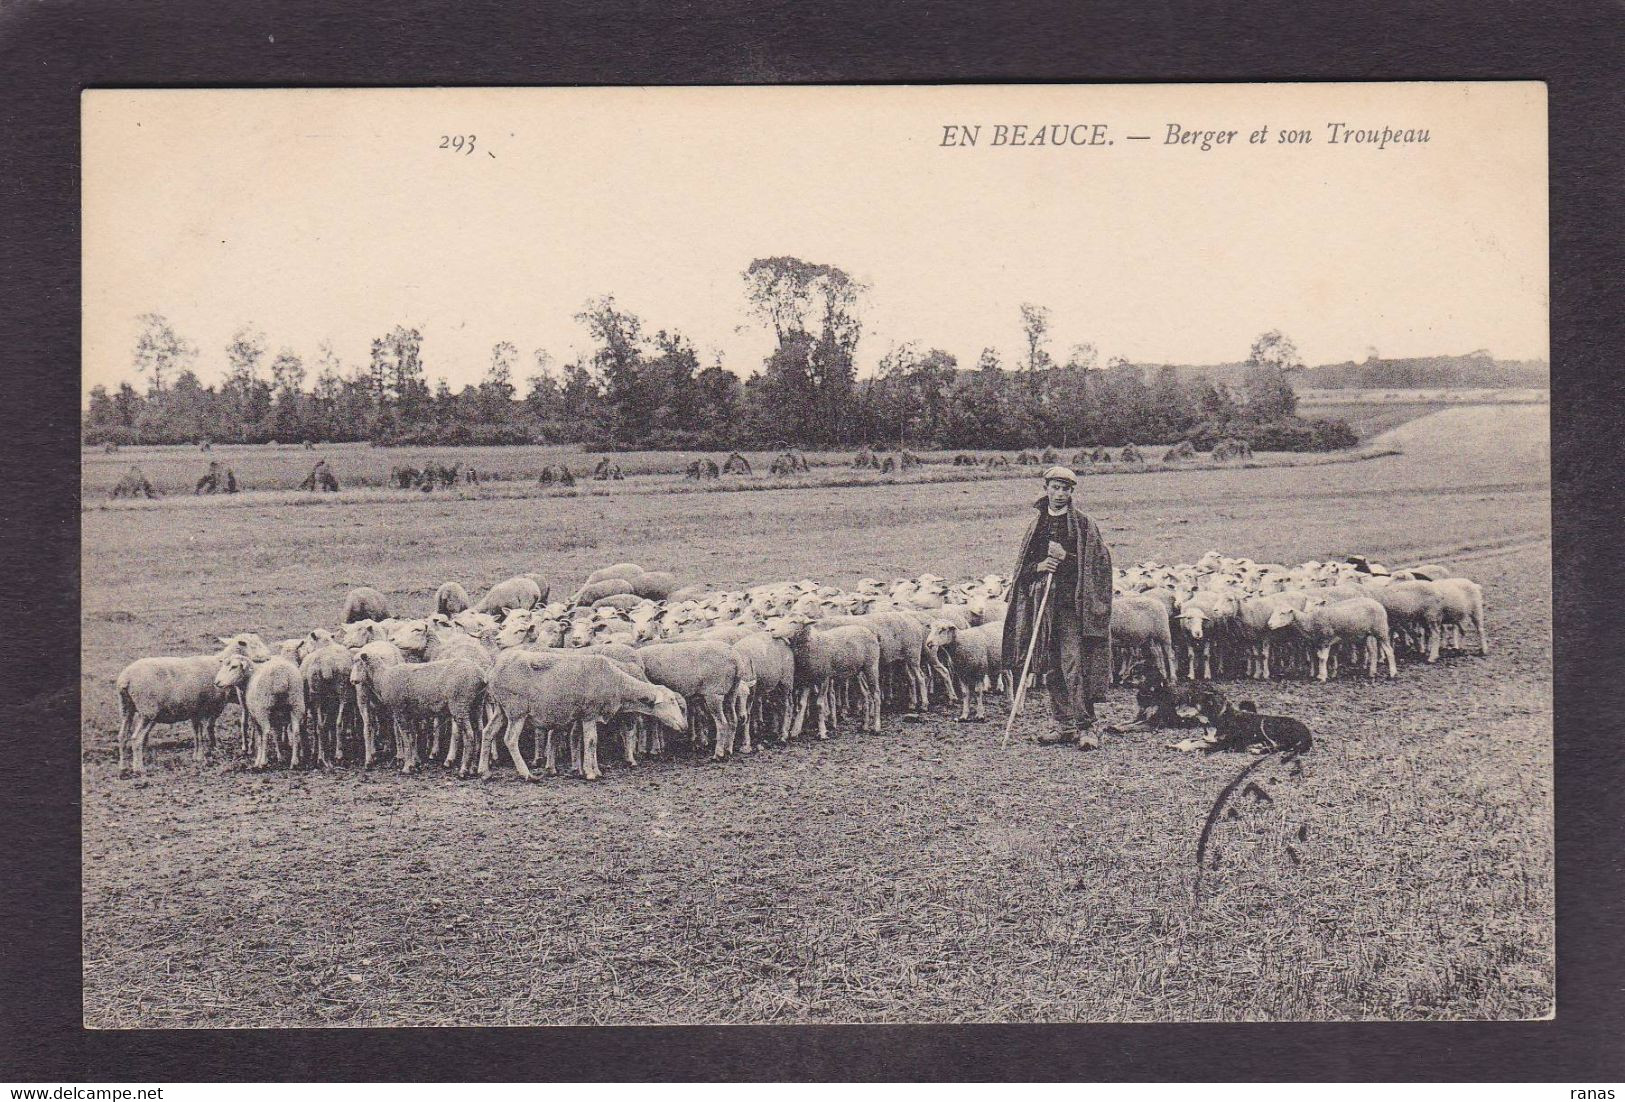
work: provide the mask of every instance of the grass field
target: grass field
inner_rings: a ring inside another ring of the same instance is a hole
[[[804,575],[837,582],[930,570],[951,577],[1005,569],[1037,485],[1021,480],[786,489],[767,493],[487,499],[409,496],[296,509],[270,495],[217,510],[169,502],[138,513],[90,508],[83,514],[84,1008],[91,1027],[692,1022],[878,1022],[1525,1018],[1553,1010],[1549,480],[1545,407],[1457,407],[1409,421],[1376,441],[1405,452],[1353,464],[1098,476],[1079,491],[1120,561],[1189,561],[1210,548],[1289,562],[1362,550],[1394,564],[1438,557],[1485,586],[1492,654],[1403,667],[1398,682],[1247,685],[1240,694],[1306,719],[1320,737],[1300,776],[1271,761],[1251,775],[1271,799],[1243,798],[1219,825],[1196,903],[1194,845],[1215,797],[1249,760],[1176,754],[1155,734],[1112,739],[1101,754],[998,744],[998,727],[887,720],[884,735],[795,744],[716,765],[681,759],[607,768],[601,784],[555,779],[527,787],[505,771],[489,784],[351,770],[251,775],[234,759],[198,770],[172,735],[143,787],[114,776],[112,676],[136,655],[204,651],[216,635],[248,628],[275,639],[335,619],[349,586],[376,584],[404,608],[424,608],[441,580],[476,586],[535,569],[567,587],[600,564],[628,557],[716,587]],[[1118,689],[1103,711],[1127,719],[1133,702]]]

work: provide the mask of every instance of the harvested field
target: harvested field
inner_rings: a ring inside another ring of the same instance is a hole
[[[1190,561],[1209,549],[1289,562],[1361,551],[1394,565],[1437,558],[1484,584],[1491,655],[1403,666],[1398,682],[1237,683],[1233,694],[1306,720],[1320,740],[1298,774],[1269,758],[1251,776],[1271,799],[1243,798],[1216,831],[1197,903],[1194,847],[1215,797],[1252,759],[1177,754],[1159,733],[1112,738],[1101,754],[998,743],[999,726],[886,720],[884,735],[797,743],[712,765],[687,758],[606,768],[600,784],[554,778],[528,787],[504,770],[486,785],[382,770],[249,774],[235,758],[197,770],[173,728],[144,786],[115,777],[113,676],[133,656],[208,650],[216,635],[252,629],[273,640],[336,619],[349,586],[375,584],[406,610],[425,609],[442,580],[476,587],[532,569],[567,587],[601,564],[627,558],[717,587],[803,575],[839,583],[930,570],[949,577],[1007,570],[1037,484],[1030,479],[808,487],[791,492],[483,498],[405,494],[296,509],[278,495],[83,513],[84,1015],[90,1027],[726,1022],[881,1022],[1531,1018],[1553,1011],[1549,477],[1545,406],[1454,407],[1406,422],[1372,443],[1404,451],[1359,463],[1090,477],[1078,493],[1120,560]],[[1106,720],[1131,714],[1132,693],[1114,689]],[[85,458],[124,467],[140,449]],[[1020,730],[1041,730],[1039,699]]]

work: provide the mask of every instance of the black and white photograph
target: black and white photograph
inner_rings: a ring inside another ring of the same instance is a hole
[[[1547,86],[1534,81],[1351,84],[99,89],[82,94],[81,611],[82,1016],[86,1029],[1544,1020],[1556,1016]]]

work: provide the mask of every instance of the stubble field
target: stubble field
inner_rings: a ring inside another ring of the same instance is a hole
[[[563,588],[600,564],[630,558],[718,588],[803,575],[839,583],[930,570],[949,577],[1006,570],[1037,487],[1021,480],[808,488],[759,493],[463,500],[425,494],[290,507],[279,500],[84,512],[83,762],[85,1018],[90,1027],[569,1023],[1079,1021],[1544,1017],[1553,1010],[1549,480],[1545,407],[1456,407],[1404,424],[1379,441],[1404,453],[1345,465],[1098,476],[1079,492],[1120,561],[1189,561],[1209,549],[1289,562],[1362,551],[1394,564],[1440,558],[1485,585],[1492,653],[1403,666],[1397,682],[1235,684],[1234,694],[1305,719],[1320,741],[1297,765],[1265,760],[1216,826],[1198,886],[1195,844],[1217,795],[1252,760],[1178,754],[1160,733],[1113,738],[1097,755],[1031,745],[1044,704],[1037,699],[1009,749],[998,746],[999,726],[886,720],[884,734],[770,748],[716,766],[686,758],[607,768],[599,784],[558,778],[527,786],[505,770],[486,784],[379,770],[249,774],[234,757],[198,770],[174,729],[143,786],[116,778],[112,677],[134,656],[207,651],[216,635],[247,629],[278,639],[335,620],[349,586],[375,584],[405,609],[423,608],[448,578],[474,589],[520,571],[542,571]],[[1106,719],[1128,719],[1130,692],[1114,689]]]

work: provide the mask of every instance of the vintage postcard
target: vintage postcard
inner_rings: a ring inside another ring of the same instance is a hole
[[[1540,1019],[1555,1014],[1546,88],[1539,82],[1394,84],[93,91],[83,94],[83,1016],[89,1028]]]

